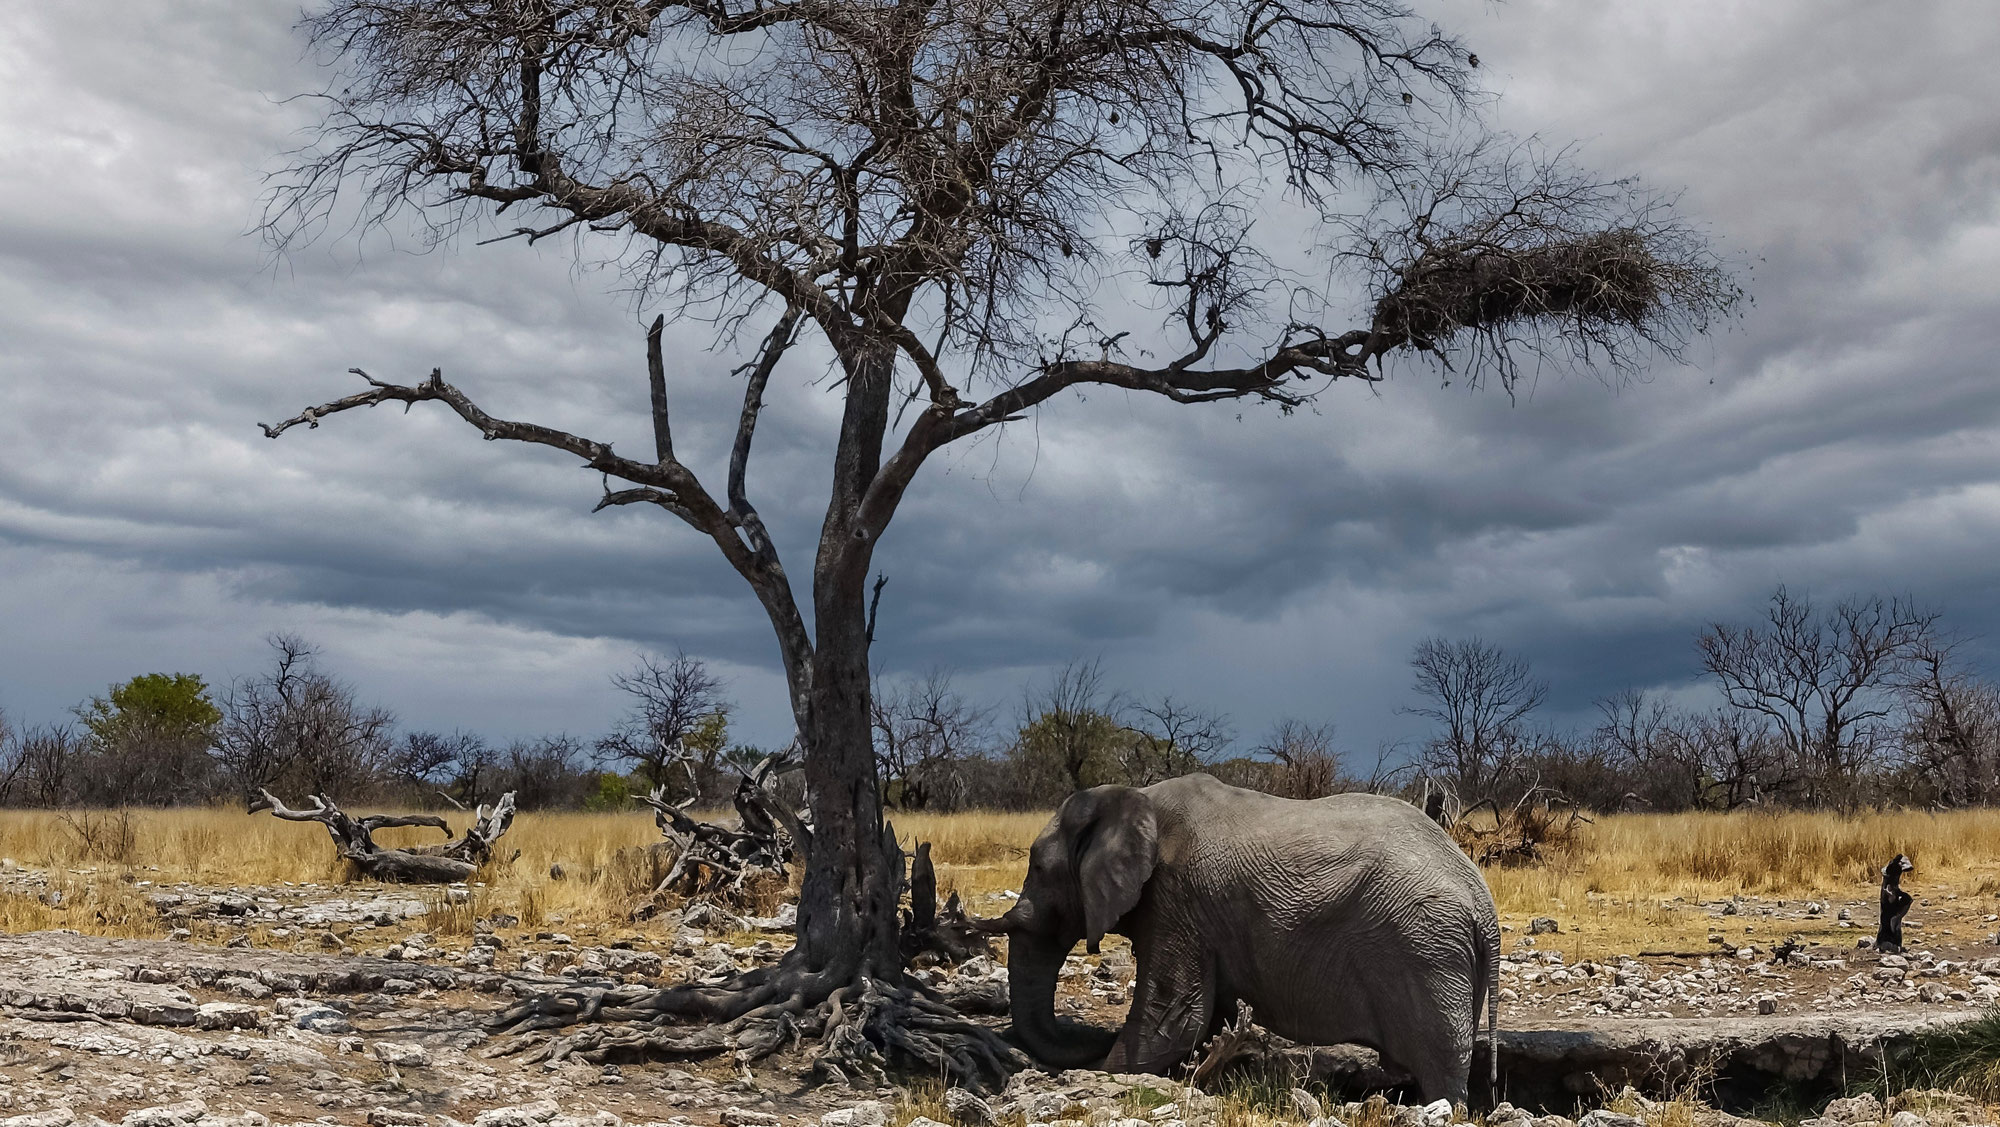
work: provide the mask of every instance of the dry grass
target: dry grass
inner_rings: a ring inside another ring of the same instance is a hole
[[[1568,849],[1535,865],[1489,868],[1487,875],[1504,919],[1522,932],[1529,917],[1552,914],[1565,926],[1553,943],[1577,958],[1651,947],[1704,946],[1710,919],[1687,904],[1736,895],[1869,901],[1882,863],[1900,851],[1918,866],[1911,880],[1923,897],[1986,897],[2000,891],[2000,811],[1861,814],[1620,815],[1586,825]],[[0,856],[50,872],[59,903],[35,895],[0,895],[0,927],[12,932],[64,926],[104,934],[156,934],[159,926],[137,882],[218,886],[337,882],[347,877],[321,827],[222,809],[68,813],[0,811]],[[660,839],[649,814],[524,813],[466,904],[439,903],[432,930],[469,933],[473,917],[497,911],[513,912],[530,928],[553,921],[621,923],[631,902],[659,880],[660,856],[646,848]],[[998,908],[997,892],[1020,887],[1029,845],[1048,815],[981,812],[951,815],[899,813],[893,819],[906,850],[930,840],[943,891],[957,890],[980,913]],[[384,830],[383,843],[431,841],[435,830]]]
[[[14,892],[0,894],[0,927],[10,932],[65,926],[93,934],[154,935],[163,927],[147,903],[146,892],[183,883],[211,886],[245,886],[343,882],[351,876],[322,828],[225,808],[66,813],[0,810],[0,857],[50,871],[52,884],[66,895],[57,899]],[[447,905],[438,889],[425,894],[437,900],[428,926],[449,934],[470,934],[472,918],[495,911],[513,912],[530,928],[553,920],[621,921],[631,902],[658,881],[645,848],[661,839],[649,813],[612,814],[556,813],[521,815],[466,904]],[[406,828],[380,831],[376,839],[387,846],[438,840],[437,830]],[[107,851],[99,826],[123,824],[130,831],[128,847]],[[561,864],[564,879],[551,878],[551,865]]]
[[[1901,851],[1918,866],[1910,882],[1922,898],[1987,896],[2000,889],[2000,811],[1923,812],[1630,815],[1607,817],[1585,827],[1569,850],[1538,865],[1489,869],[1486,874],[1505,922],[1520,925],[1537,914],[1558,917],[1565,929],[1554,945],[1574,957],[1592,957],[1649,948],[1704,948],[1711,919],[1687,905],[1738,895],[1873,902],[1881,865]],[[1787,928],[1807,939],[1852,938],[1827,912],[1822,921]]]

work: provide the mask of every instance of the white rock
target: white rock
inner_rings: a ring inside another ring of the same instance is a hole
[[[552,1101],[543,1100],[524,1105],[493,1108],[480,1113],[474,1120],[475,1127],[538,1127],[557,1118],[560,1108]]]
[[[72,1109],[65,1107],[58,1107],[38,1112],[0,1118],[0,1127],[67,1127],[76,1122],[77,1117]],[[10,859],[4,867],[12,868],[13,864]]]
[[[1855,1097],[1832,1100],[1823,1113],[1824,1118],[1840,1123],[1878,1123],[1886,1116],[1879,1098],[1870,1092]]]
[[[196,1027],[203,1030],[261,1028],[269,1014],[263,1008],[243,1003],[217,1001],[203,1004],[197,1008]]]
[[[878,1101],[863,1101],[850,1107],[838,1109],[827,1113],[821,1117],[822,1127],[879,1127],[887,1121],[887,1106]]]
[[[962,1088],[951,1088],[944,1093],[943,1103],[951,1119],[962,1127],[991,1127],[999,1121],[992,1107],[973,1093]]]
[[[1444,1127],[1452,1121],[1454,1108],[1448,1099],[1440,1099],[1422,1107],[1420,1121],[1423,1127]]]
[[[370,1045],[370,1053],[376,1059],[384,1063],[399,1067],[424,1067],[431,1063],[428,1052],[420,1044],[378,1041]]]
[[[121,1127],[185,1127],[200,1120],[208,1112],[205,1103],[198,1098],[177,1103],[138,1109],[127,1114],[121,1122]]]

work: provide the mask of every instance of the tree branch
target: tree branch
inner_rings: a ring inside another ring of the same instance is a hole
[[[476,405],[462,391],[442,380],[441,371],[434,368],[428,380],[413,387],[382,382],[358,368],[350,370],[371,384],[370,390],[306,409],[278,425],[258,424],[266,436],[274,439],[298,424],[317,429],[320,419],[349,410],[396,401],[408,406],[423,401],[442,401],[490,440],[505,439],[552,447],[572,454],[603,474],[633,482],[638,488],[606,492],[593,509],[646,502],[661,506],[713,540],[734,569],[751,585],[775,627],[796,708],[804,708],[804,686],[810,683],[812,647],[788,579],[767,536],[756,534],[765,546],[754,549],[735,533],[736,523],[683,464],[671,459],[653,465],[617,456],[608,444],[539,425],[498,419]],[[649,353],[657,357],[657,333],[649,335]]]
[[[756,509],[748,500],[746,486],[747,465],[756,426],[761,414],[764,391],[779,360],[794,340],[800,317],[799,308],[791,305],[767,336],[756,360],[747,366],[748,376],[728,472],[727,489],[730,516],[748,535],[752,550],[772,564],[777,563],[774,546]]]
[[[651,412],[658,461],[663,465],[674,462],[669,410],[661,346],[664,318],[662,314],[657,316],[649,329],[647,337],[647,354]]]
[[[1381,379],[1365,367],[1378,340],[1369,330],[1352,330],[1336,338],[1321,335],[1277,349],[1268,359],[1252,367],[1193,371],[1184,357],[1164,367],[1148,369],[1110,361],[1059,361],[1045,366],[1040,374],[973,407],[955,411],[935,403],[914,422],[903,443],[874,476],[862,500],[855,524],[870,536],[878,536],[893,515],[910,481],[930,454],[947,443],[1019,417],[1020,413],[1067,389],[1090,383],[1158,394],[1185,404],[1256,396],[1294,407],[1308,398],[1282,390],[1282,381],[1301,369],[1335,378]]]

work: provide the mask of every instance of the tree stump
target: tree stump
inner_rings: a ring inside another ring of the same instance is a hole
[[[1913,901],[1912,896],[1900,888],[1900,880],[1903,874],[1913,869],[1913,865],[1905,855],[1898,853],[1882,870],[1882,882],[1880,892],[1880,921],[1874,947],[1881,953],[1898,954],[1903,950],[1902,937],[1902,923]]]

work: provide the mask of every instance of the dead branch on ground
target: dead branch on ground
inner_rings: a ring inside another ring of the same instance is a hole
[[[443,818],[435,815],[373,815],[356,818],[347,814],[324,795],[310,795],[311,808],[291,809],[269,791],[262,788],[248,807],[248,814],[266,810],[282,820],[318,822],[326,826],[340,856],[354,864],[365,876],[382,881],[406,883],[451,883],[465,880],[491,859],[494,843],[509,829],[515,813],[514,792],[508,792],[492,807],[478,806],[474,821],[459,838],[450,838],[452,830]],[[376,830],[397,827],[435,827],[451,839],[439,844],[402,849],[381,848],[371,837]]]

